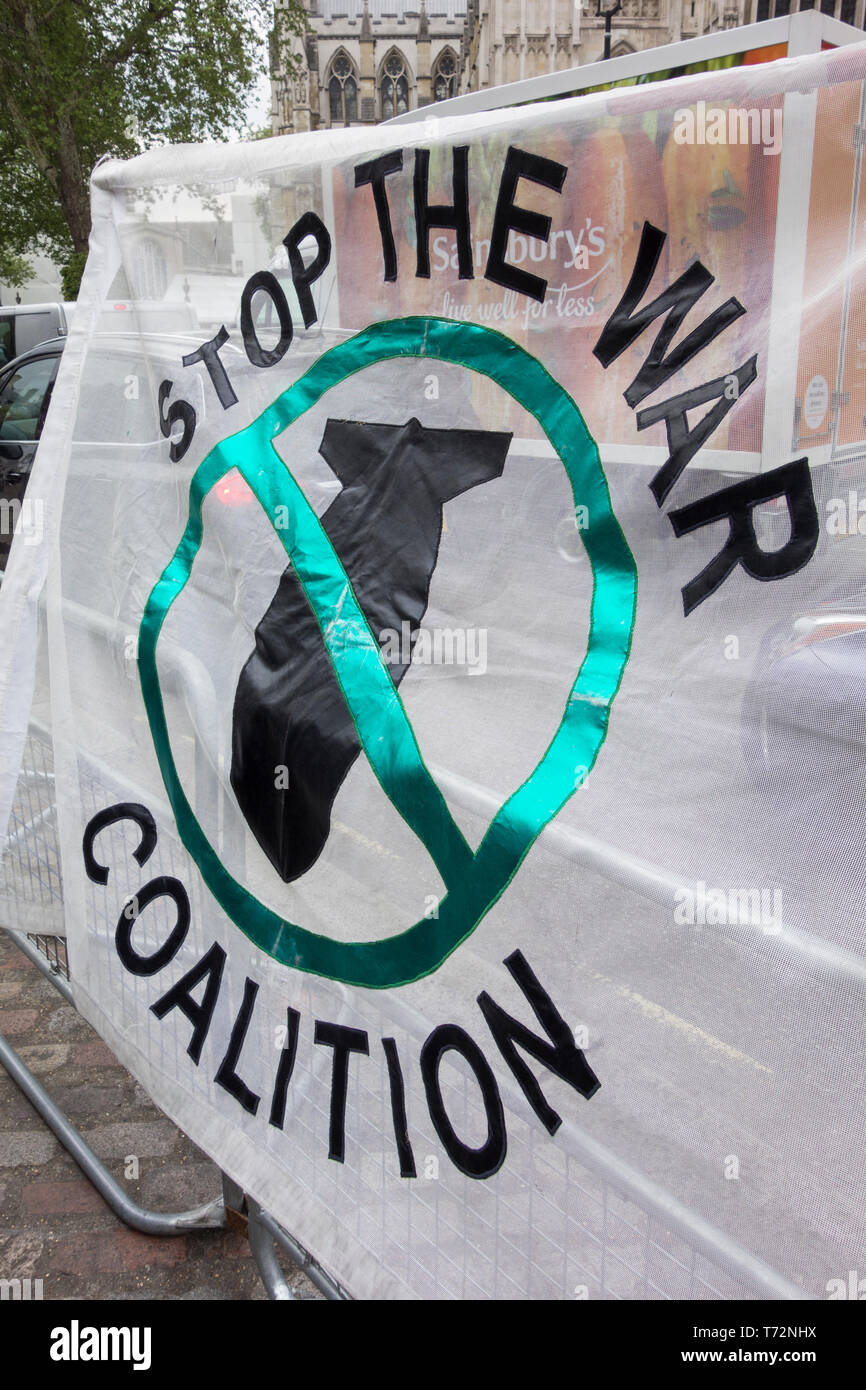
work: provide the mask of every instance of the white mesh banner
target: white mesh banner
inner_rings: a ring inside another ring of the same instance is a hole
[[[44,544],[14,543],[0,602],[3,814],[11,813],[1,904],[7,925],[65,927],[78,1005],[165,1111],[358,1296],[606,1298],[836,1296],[863,1253],[861,802],[866,661],[866,218],[862,176],[866,45],[477,116],[215,146],[164,148],[95,170],[91,258],[27,495],[44,509]],[[61,863],[24,849],[57,824]]]

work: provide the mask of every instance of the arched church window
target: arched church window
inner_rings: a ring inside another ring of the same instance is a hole
[[[162,298],[167,286],[167,269],[164,255],[158,241],[152,237],[145,237],[136,244],[133,253],[133,272],[132,276],[136,297],[143,300],[154,300]]]
[[[439,55],[434,65],[432,77],[432,88],[434,101],[442,101],[456,95],[457,85],[457,64],[455,55],[451,49],[446,48]]]
[[[386,58],[381,71],[380,84],[381,118],[387,120],[409,110],[409,75],[405,60],[395,49]]]
[[[331,126],[347,125],[358,120],[358,86],[353,65],[346,52],[338,52],[331,63],[329,71],[328,88]]]

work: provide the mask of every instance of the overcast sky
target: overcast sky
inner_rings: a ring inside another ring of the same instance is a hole
[[[251,95],[247,108],[247,118],[249,125],[253,128],[260,128],[270,122],[270,85],[268,76],[262,76],[255,90]]]

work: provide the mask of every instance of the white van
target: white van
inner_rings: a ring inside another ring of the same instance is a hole
[[[43,342],[67,335],[68,327],[65,312],[61,304],[23,304],[0,307],[0,368],[18,356]]]

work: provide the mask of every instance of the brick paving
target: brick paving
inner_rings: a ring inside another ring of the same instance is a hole
[[[44,1299],[266,1299],[245,1237],[229,1231],[190,1232],[178,1237],[147,1237],[121,1224],[0,1066],[0,1279],[41,1279]],[[157,1108],[107,1047],[0,929],[0,1030],[134,1200],[153,1210],[183,1210],[209,1200],[220,1192],[219,1170]],[[286,1262],[286,1274],[298,1297],[319,1298],[317,1291],[297,1268]]]

